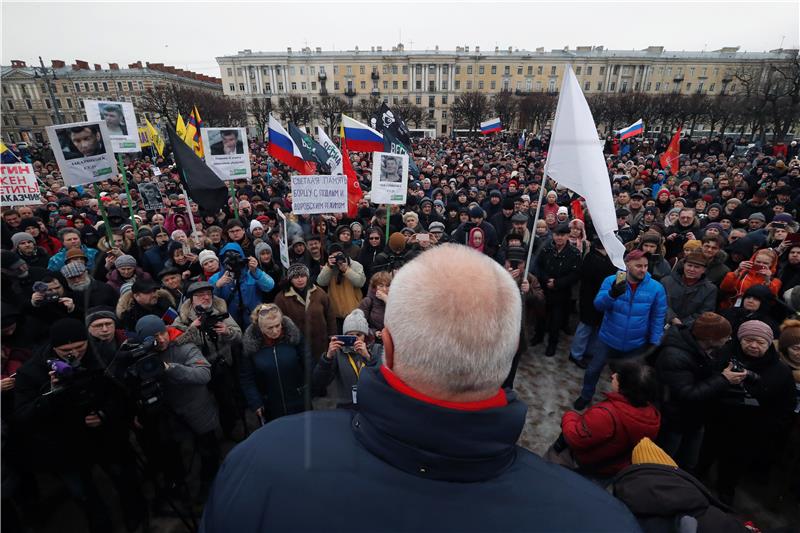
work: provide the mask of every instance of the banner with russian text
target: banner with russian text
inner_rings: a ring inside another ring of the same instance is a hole
[[[4,164],[0,165],[0,206],[6,207],[42,205],[41,193],[33,167],[31,164],[18,163],[20,164]]]
[[[347,175],[292,175],[291,180],[292,202],[292,212],[299,215],[305,214],[346,213],[348,209]]]

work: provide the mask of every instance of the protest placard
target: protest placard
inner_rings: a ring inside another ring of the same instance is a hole
[[[61,171],[65,185],[70,186],[82,185],[106,180],[117,174],[117,163],[110,145],[107,127],[105,122],[79,122],[46,127],[46,131],[57,163]]]
[[[141,152],[139,132],[133,105],[128,102],[123,102],[83,100],[88,121],[105,123],[107,128],[111,146],[113,152],[120,153]]]
[[[371,201],[378,204],[406,204],[409,164],[408,154],[397,154],[385,152],[374,152],[373,159]]]
[[[289,268],[290,264],[288,243],[287,220],[285,216],[280,209],[277,209],[278,220],[277,222],[279,230],[279,253],[281,262],[285,268]]]
[[[247,138],[245,128],[201,128],[202,143],[205,148],[205,163],[223,180],[250,179],[252,176]]]
[[[0,205],[3,207],[8,207],[38,205],[42,204],[40,191],[34,171],[33,166],[29,164],[20,163],[18,164],[4,164],[0,165]]]
[[[142,201],[144,210],[158,210],[164,208],[163,199],[157,183],[149,182],[144,182],[139,184],[138,188]]]
[[[296,214],[307,214],[340,213],[347,212],[347,177],[343,175],[293,175],[291,179],[292,201],[292,211]]]

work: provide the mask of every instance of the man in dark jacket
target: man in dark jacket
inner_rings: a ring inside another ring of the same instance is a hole
[[[442,532],[470,530],[519,531],[639,531],[634,519],[624,507],[595,485],[562,468],[544,463],[539,457],[515,445],[525,421],[526,406],[513,393],[499,388],[508,373],[519,338],[521,301],[515,281],[493,259],[462,246],[448,244],[434,247],[403,267],[393,280],[383,336],[385,352],[383,366],[362,368],[356,393],[359,411],[312,411],[272,421],[233,450],[221,468],[204,511],[200,531],[345,530],[355,532],[434,530]],[[468,292],[456,290],[464,280],[451,280],[420,292],[418,279],[429,279],[442,272],[460,272],[474,280]],[[359,507],[357,519],[350,513],[308,513],[308,501],[323,499],[331,510],[358,501],[370,503]],[[462,312],[477,296],[482,303],[481,314]],[[440,300],[448,297],[453,306],[441,307]],[[398,505],[415,512],[397,513]],[[408,305],[418,312],[408,315]]]
[[[707,260],[703,253],[698,250],[691,253],[686,257],[680,268],[676,268],[670,275],[660,280],[666,292],[668,306],[666,320],[669,325],[679,325],[683,324],[690,326],[696,318],[705,312],[711,312],[716,308],[717,288],[704,277]]]
[[[549,336],[545,354],[548,358],[554,356],[558,341],[559,331],[566,322],[569,310],[570,295],[572,287],[579,277],[579,268],[581,259],[580,252],[569,243],[569,227],[567,223],[558,225],[554,231],[552,241],[547,243],[541,251],[536,262],[537,270],[537,276],[545,292],[546,304],[546,318],[538,324],[539,328],[531,344],[533,346],[543,341],[545,330]]]
[[[611,262],[599,238],[594,238],[589,252],[583,260],[580,268],[579,311],[579,321],[570,347],[569,360],[583,370],[589,365],[583,356],[588,352],[593,353],[591,349],[597,337],[597,332],[602,321],[603,313],[594,308],[594,299],[604,279],[615,273],[617,269]]]
[[[685,470],[691,471],[696,467],[703,438],[704,428],[711,404],[723,394],[729,384],[741,383],[747,373],[734,371],[731,365],[721,372],[713,367],[712,352],[724,346],[731,334],[731,327],[727,320],[714,313],[704,313],[695,320],[691,328],[684,326],[671,327],[665,336],[656,358],[656,365],[659,381],[665,386],[665,400],[662,405],[662,424],[658,443]]]
[[[669,260],[678,257],[682,254],[684,244],[689,240],[693,240],[700,236],[699,231],[699,226],[695,214],[694,209],[689,208],[685,208],[680,211],[678,219],[676,223],[670,227],[665,235],[666,251],[666,259]]]

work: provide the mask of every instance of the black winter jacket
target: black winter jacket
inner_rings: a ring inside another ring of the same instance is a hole
[[[542,249],[537,259],[537,277],[544,288],[547,284],[547,280],[551,278],[555,279],[555,286],[554,291],[569,291],[578,280],[579,276],[579,268],[581,261],[580,252],[569,243],[558,253],[554,241],[550,241]]]
[[[603,281],[607,277],[616,273],[617,269],[611,262],[608,256],[600,253],[593,247],[583,260],[580,269],[579,312],[579,317],[581,322],[593,327],[599,327],[602,321],[603,313],[597,310],[594,305],[594,299]]]

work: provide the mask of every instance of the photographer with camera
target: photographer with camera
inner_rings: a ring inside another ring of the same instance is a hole
[[[366,277],[360,263],[349,258],[344,252],[341,244],[335,243],[330,247],[328,261],[322,269],[317,279],[317,284],[327,289],[334,315],[337,320],[337,325],[341,326],[344,319],[351,311],[359,306],[362,298],[361,287],[366,283]]]
[[[103,532],[112,530],[111,518],[92,478],[92,467],[99,464],[111,479],[119,495],[126,527],[131,531],[137,527],[145,511],[144,500],[140,490],[132,451],[128,442],[128,424],[130,419],[122,392],[104,373],[104,364],[90,353],[86,327],[78,320],[69,318],[56,321],[50,328],[49,343],[39,348],[31,359],[17,372],[15,392],[15,418],[19,424],[19,432],[28,461],[34,469],[54,473],[63,481],[70,494],[79,504],[86,515],[89,531]]]
[[[33,283],[33,291],[30,298],[30,308],[29,313],[43,325],[48,325],[59,319],[71,317],[75,317],[76,306],[73,300],[65,294],[65,290],[59,279],[54,274],[47,274],[40,280]]]
[[[117,357],[129,361],[127,373],[128,388],[138,394],[139,409],[135,424],[141,429],[140,442],[151,464],[164,474],[170,488],[182,483],[187,475],[178,438],[188,432],[194,440],[201,463],[201,498],[213,480],[220,460],[220,449],[214,433],[218,425],[218,409],[208,388],[211,377],[211,365],[203,356],[199,348],[191,343],[178,344],[175,340],[181,333],[175,328],[168,328],[162,319],[154,315],[146,315],[136,322],[134,341],[139,346],[123,346]],[[145,353],[134,357],[125,357],[131,348]]]
[[[247,257],[239,244],[232,242],[225,245],[220,251],[221,270],[212,276],[208,283],[214,286],[214,294],[220,297],[226,302],[229,313],[244,330],[250,323],[250,314],[261,302],[264,294],[272,290],[275,284],[274,280],[262,270],[258,268],[258,260],[254,257]]]
[[[331,336],[327,351],[319,360],[312,373],[312,390],[325,390],[335,379],[337,386],[337,408],[354,407],[357,403],[357,393],[356,388],[361,371],[366,366],[375,366],[381,364],[383,353],[383,348],[381,344],[375,343],[375,338],[370,332],[370,328],[364,313],[361,309],[356,309],[345,318],[343,328],[344,335]]]
[[[86,314],[85,322],[89,335],[89,347],[95,357],[100,359],[106,367],[112,362],[117,352],[126,339],[125,331],[118,328],[118,320],[113,307],[107,306],[97,306],[89,309]]]
[[[221,426],[225,435],[230,436],[238,415],[235,399],[236,389],[233,348],[240,343],[242,333],[240,328],[227,311],[227,305],[223,299],[213,295],[213,286],[206,282],[194,282],[187,289],[188,298],[179,309],[179,315],[173,326],[184,331],[182,335],[175,340],[177,344],[191,343],[199,347],[205,357],[211,364],[211,381],[209,386],[219,405]]]
[[[171,294],[157,283],[151,280],[138,280],[133,283],[130,291],[123,291],[116,306],[116,311],[122,327],[127,331],[134,331],[137,321],[147,315],[155,315],[159,317],[172,316],[176,315],[175,302]]]

